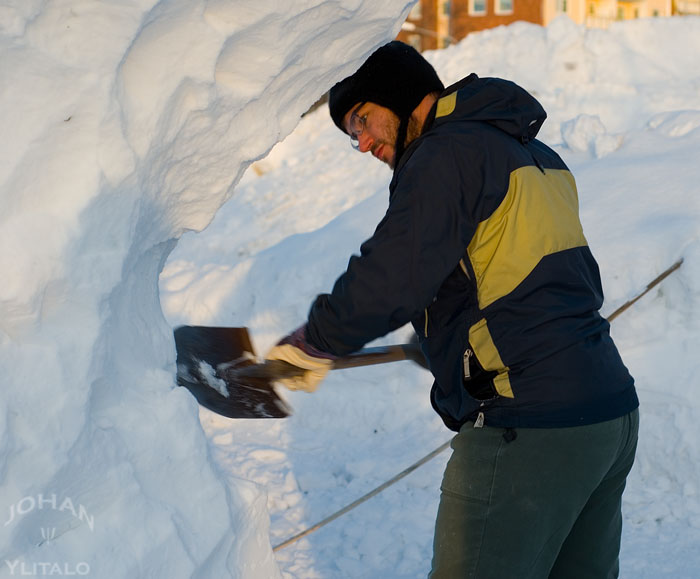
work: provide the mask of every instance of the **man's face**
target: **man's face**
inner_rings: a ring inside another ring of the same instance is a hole
[[[357,143],[356,148],[362,152],[371,152],[374,157],[394,168],[396,152],[396,142],[399,124],[399,117],[389,109],[371,102],[365,102],[355,104],[346,114],[343,120],[343,125],[346,131]]]

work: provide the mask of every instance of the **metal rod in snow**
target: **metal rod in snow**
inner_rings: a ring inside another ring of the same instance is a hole
[[[281,549],[299,540],[343,515],[384,490],[409,474],[425,463],[433,458],[450,446],[451,439],[427,455],[392,478],[347,506],[300,533],[273,547],[273,552]]]
[[[632,299],[628,301],[618,308],[607,318],[610,323],[618,316],[644,296],[652,289],[672,273],[678,269],[679,269],[683,262],[683,258],[681,258],[668,268],[648,284],[645,290]]]

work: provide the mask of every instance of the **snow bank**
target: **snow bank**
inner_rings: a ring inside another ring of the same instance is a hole
[[[55,563],[62,571],[103,577],[274,576],[278,573],[269,548],[265,496],[257,487],[222,473],[211,458],[193,398],[183,389],[173,388],[174,352],[171,329],[161,314],[157,275],[183,231],[203,229],[231,193],[249,163],[262,157],[295,127],[302,113],[334,82],[353,71],[375,47],[393,37],[411,2],[297,0],[281,4],[275,1],[174,0],[115,2],[25,0],[6,2],[0,8],[0,123],[3,133],[0,157],[0,268],[5,279],[0,288],[0,364],[3,381],[0,398],[0,506],[7,513],[0,531],[3,573],[47,574]]]
[[[700,72],[693,47],[697,45],[697,18],[644,19],[614,22],[608,30],[588,29],[578,25],[565,16],[560,16],[545,27],[523,22],[467,36],[463,42],[433,54],[432,60],[448,82],[453,82],[464,76],[464,70],[471,70],[482,76],[497,76],[513,80],[534,94],[542,103],[549,116],[539,135],[550,143],[561,143],[560,124],[582,114],[599,117],[603,126],[611,133],[643,127],[652,113],[700,108]]]

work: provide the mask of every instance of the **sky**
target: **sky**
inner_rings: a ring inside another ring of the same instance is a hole
[[[283,393],[295,412],[284,420],[229,420],[199,408],[189,392],[175,385],[173,326],[189,324],[248,327],[259,355],[303,321],[312,299],[330,287],[386,210],[389,170],[352,150],[323,108],[300,117],[331,84],[353,72],[373,49],[394,36],[412,3],[331,0],[247,1],[134,0],[107,3],[27,0],[4,2],[0,9],[0,112],[3,130],[0,166],[0,366],[5,383],[0,396],[0,552],[0,576],[47,574],[52,569],[100,577],[422,577],[429,568],[433,524],[447,451],[373,499],[301,541],[273,553],[271,547],[338,510],[409,466],[451,438],[427,400],[431,376],[410,362],[333,372],[315,394]],[[700,559],[698,351],[700,76],[694,57],[700,47],[700,20],[685,18],[616,23],[608,30],[585,30],[562,18],[545,28],[521,23],[476,34],[443,51],[426,54],[447,84],[472,72],[514,80],[540,99],[549,116],[539,136],[561,154],[577,178],[584,231],[601,267],[608,314],[643,290],[652,279],[682,257],[681,267],[613,323],[612,334],[638,385],[642,424],[638,457],[625,495],[621,577],[697,577]],[[411,338],[406,327],[378,343],[401,343]]]

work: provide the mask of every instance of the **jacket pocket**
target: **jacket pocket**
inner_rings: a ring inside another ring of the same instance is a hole
[[[488,375],[497,395],[508,398],[514,397],[510,382],[510,368],[503,363],[500,353],[491,336],[486,319],[484,317],[469,328],[469,343],[470,347],[475,354],[474,358],[478,365],[478,367]]]
[[[499,397],[494,382],[494,378],[498,375],[498,371],[488,371],[483,368],[473,350],[470,344],[465,351],[463,357],[463,385],[468,394],[477,401],[486,401],[493,400]]]

